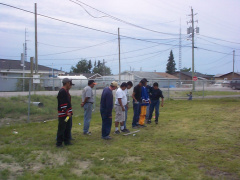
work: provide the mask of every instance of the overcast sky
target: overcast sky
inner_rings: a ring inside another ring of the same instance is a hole
[[[42,0],[38,1],[26,0],[0,0],[0,3],[6,4],[26,10],[34,12],[34,3],[37,3],[37,13],[76,24],[74,25],[65,23],[44,17],[38,15],[38,54],[39,64],[60,69],[69,72],[71,67],[75,65],[80,59],[94,60],[105,60],[107,66],[111,68],[113,74],[118,74],[118,47],[117,32],[120,27],[121,42],[121,67],[122,71],[132,69],[136,70],[151,71],[165,72],[170,50],[173,50],[177,71],[179,67],[179,42],[180,20],[181,18],[182,40],[182,67],[192,67],[192,58],[191,41],[187,32],[187,28],[191,25],[186,23],[190,20],[191,8],[192,6],[195,16],[195,27],[200,27],[200,33],[195,36],[195,71],[208,74],[221,74],[230,72],[233,68],[233,51],[235,48],[235,71],[240,71],[240,24],[238,19],[240,16],[240,0],[234,0],[134,0],[63,0]],[[28,59],[35,54],[34,40],[34,14],[33,14],[0,4],[0,59],[20,59],[20,55],[23,51],[23,44],[25,40],[25,27],[27,30],[27,53]],[[115,20],[97,10],[104,12],[111,16],[121,19],[129,24]],[[84,28],[82,26],[97,29],[95,30]],[[105,32],[96,31],[100,30]]]

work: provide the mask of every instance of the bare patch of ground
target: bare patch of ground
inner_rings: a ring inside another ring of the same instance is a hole
[[[81,176],[84,170],[88,169],[88,168],[91,164],[91,162],[89,161],[77,161],[75,164],[77,165],[75,167],[71,169],[72,173],[76,174],[77,176]]]

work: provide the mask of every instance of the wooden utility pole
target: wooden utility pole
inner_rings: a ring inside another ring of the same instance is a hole
[[[234,70],[235,58],[235,50],[233,50],[233,70],[232,79],[234,79]]]
[[[119,53],[119,83],[121,83],[121,69],[120,56],[120,30],[118,27],[118,39]]]
[[[195,81],[193,81],[194,73],[194,19],[193,10],[191,7],[191,11],[192,23],[192,77],[193,85],[192,90],[195,91]]]
[[[37,3],[35,3],[35,74],[38,74],[38,54],[37,39]]]

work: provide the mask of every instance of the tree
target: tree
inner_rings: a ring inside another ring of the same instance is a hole
[[[76,73],[91,73],[92,63],[91,65],[91,60],[87,61],[86,59],[84,59],[80,60],[77,64],[76,67],[71,66],[73,67],[71,67],[71,72]]]
[[[174,55],[173,57],[172,49],[170,52],[170,56],[169,56],[167,65],[166,69],[166,73],[173,74],[176,70],[175,65],[176,67],[176,64],[174,60]]]
[[[95,67],[96,62],[95,64],[94,62],[94,67],[92,72],[95,73],[97,73],[101,75],[110,75],[111,73],[111,69],[108,67],[104,65],[106,64],[102,63],[99,59],[96,66]]]
[[[191,68],[187,68],[185,67],[181,69],[180,72],[190,72],[191,70]]]

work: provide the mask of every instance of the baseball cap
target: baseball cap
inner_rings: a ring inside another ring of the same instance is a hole
[[[70,82],[71,85],[76,85],[72,83],[72,79],[66,78],[65,77],[62,81],[62,83],[66,83]]]
[[[94,84],[94,85],[98,84],[93,80],[89,80],[88,83],[88,85]]]
[[[118,87],[118,83],[115,81],[114,80],[111,84],[111,86],[113,86]]]
[[[146,82],[150,82],[145,78],[141,79]]]

